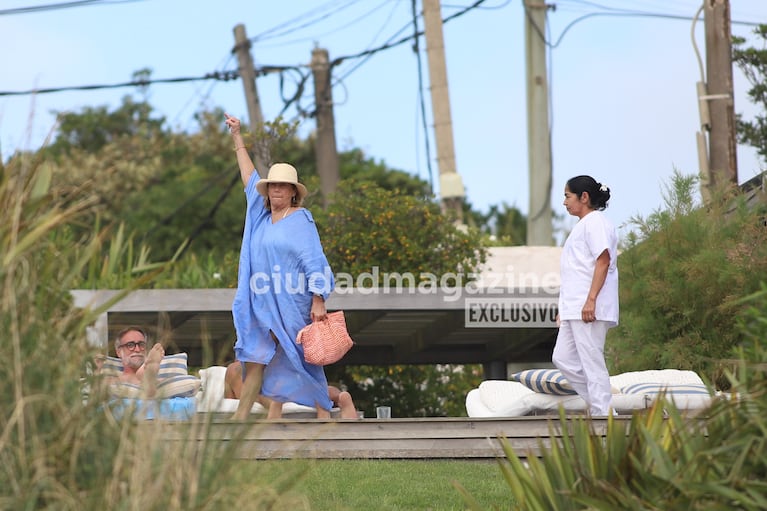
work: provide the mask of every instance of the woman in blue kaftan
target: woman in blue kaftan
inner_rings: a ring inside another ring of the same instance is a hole
[[[243,364],[244,384],[237,411],[232,418],[240,420],[246,418],[259,393],[271,399],[274,404],[270,406],[268,418],[279,418],[283,402],[292,402],[317,408],[318,417],[329,417],[332,404],[328,396],[326,376],[322,367],[304,361],[303,347],[295,342],[299,330],[311,322],[324,319],[326,315],[325,301],[333,290],[334,278],[321,245],[320,238],[312,214],[301,206],[308,189],[298,181],[295,167],[285,163],[276,163],[270,168],[266,179],[259,179],[251,159],[244,147],[239,119],[226,115],[226,122],[231,132],[247,200],[247,207],[239,265],[238,285],[233,304],[233,317],[237,338],[234,349],[237,360]]]

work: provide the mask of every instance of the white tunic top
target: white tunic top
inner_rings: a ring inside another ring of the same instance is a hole
[[[592,211],[579,220],[565,242],[560,261],[561,283],[559,298],[559,312],[561,320],[582,320],[581,314],[590,289],[598,256],[606,249],[611,257],[605,282],[597,296],[596,305],[596,319],[617,325],[619,313],[617,257],[617,233],[609,219],[600,211]]]

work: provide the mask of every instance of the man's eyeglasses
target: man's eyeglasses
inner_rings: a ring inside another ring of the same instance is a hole
[[[134,342],[135,341],[130,341],[128,342],[123,344],[118,347],[122,348],[126,348],[131,351],[132,351],[138,347],[140,350],[144,350],[148,344],[144,341],[140,341]]]

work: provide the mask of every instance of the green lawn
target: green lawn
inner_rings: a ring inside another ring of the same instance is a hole
[[[458,482],[469,491],[484,509],[509,509],[512,500],[510,492],[495,461],[411,460],[294,460],[271,461],[242,461],[243,469],[238,473],[247,481],[271,485],[279,493],[281,501],[302,502],[302,507],[316,511],[330,511],[389,510],[393,511],[420,510],[449,511],[466,509],[462,499],[452,482]]]

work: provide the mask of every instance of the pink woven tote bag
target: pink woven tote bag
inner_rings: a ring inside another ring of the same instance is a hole
[[[303,345],[304,351],[304,357],[307,362],[317,365],[328,365],[338,361],[353,347],[353,341],[349,335],[347,330],[345,318],[343,311],[335,311],[327,314],[327,318],[322,321],[313,322],[302,329],[297,335],[296,342]]]

